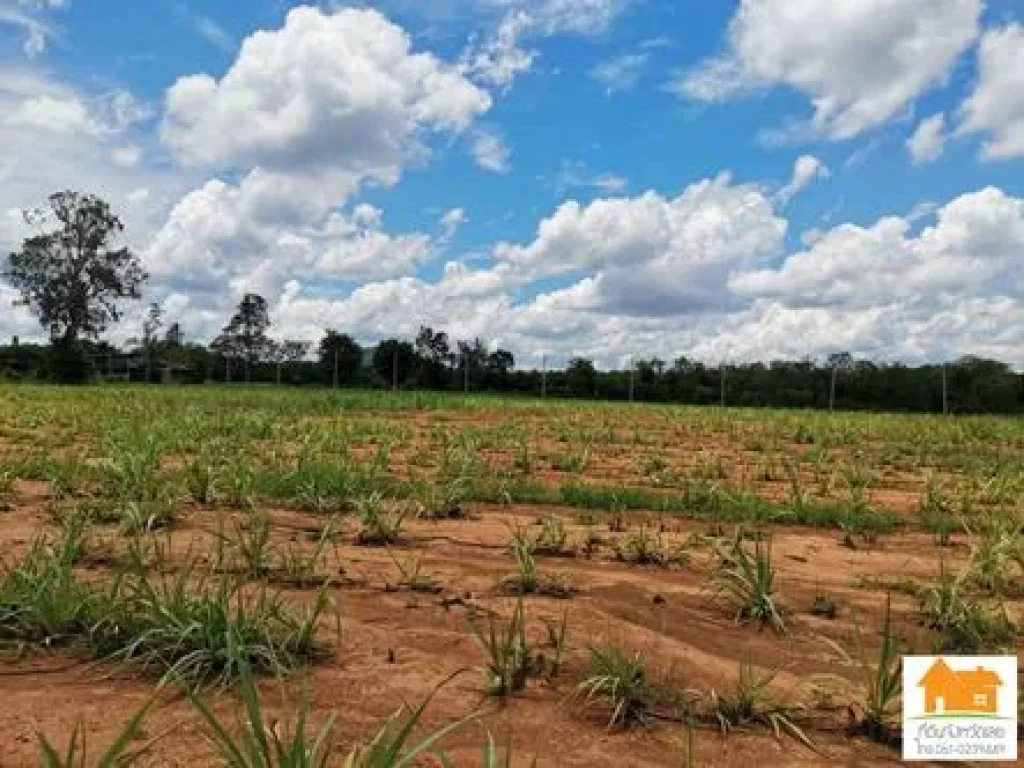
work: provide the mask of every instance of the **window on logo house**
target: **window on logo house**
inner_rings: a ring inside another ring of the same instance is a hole
[[[985,706],[988,702],[988,698],[987,694],[974,694],[974,706]]]

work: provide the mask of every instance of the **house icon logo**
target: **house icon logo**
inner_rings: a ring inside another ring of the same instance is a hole
[[[956,713],[985,715],[998,713],[998,689],[1003,684],[998,673],[980,666],[972,670],[953,671],[944,659],[938,658],[918,684],[924,691],[925,701],[924,710],[926,714],[948,714]]]
[[[1018,662],[1015,656],[976,657],[956,656],[905,656],[903,662],[903,760],[956,761],[1013,761],[1017,759],[1017,718]]]

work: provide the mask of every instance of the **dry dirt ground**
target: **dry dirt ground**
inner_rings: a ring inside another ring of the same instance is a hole
[[[427,709],[426,725],[439,726],[482,706],[488,713],[444,742],[457,765],[476,765],[487,733],[514,745],[514,765],[527,765],[536,754],[542,766],[683,766],[685,729],[669,717],[626,731],[607,729],[608,709],[581,701],[575,691],[585,672],[589,646],[611,641],[643,652],[650,675],[676,690],[726,690],[734,686],[742,659],[778,673],[771,696],[792,709],[817,747],[815,751],[760,727],[723,736],[711,722],[698,723],[693,736],[693,765],[879,765],[899,762],[896,751],[844,735],[848,703],[860,699],[858,669],[844,660],[836,645],[849,646],[856,620],[874,648],[885,598],[879,583],[906,577],[934,581],[941,559],[950,567],[966,560],[964,545],[938,550],[931,536],[919,533],[892,534],[867,547],[848,549],[834,531],[776,528],[772,531],[781,600],[789,615],[790,633],[780,636],[753,626],[740,626],[707,588],[709,552],[697,546],[689,563],[666,570],[614,562],[611,541],[631,534],[609,531],[606,516],[593,520],[564,510],[476,504],[469,520],[412,521],[394,551],[355,546],[350,526],[326,561],[337,582],[330,592],[342,623],[339,645],[333,616],[321,629],[332,654],[313,668],[307,680],[318,722],[331,710],[338,715],[337,740],[342,753],[369,734],[403,702],[416,704],[452,672],[467,670],[443,687]],[[78,721],[85,722],[90,746],[104,745],[153,692],[153,681],[123,667],[81,660],[67,653],[38,650],[0,656],[0,767],[36,765],[38,732],[63,745]],[[500,594],[495,585],[515,567],[508,551],[509,524],[530,525],[546,515],[562,516],[575,542],[594,532],[606,542],[592,558],[540,558],[541,569],[570,579],[577,593],[569,600],[533,597],[525,601],[531,637],[542,647],[547,636],[544,621],[559,622],[566,612],[570,647],[565,667],[553,681],[532,681],[526,691],[502,704],[483,696],[482,653],[467,628],[467,613],[509,615],[515,600]],[[214,765],[195,714],[180,692],[168,689],[147,722],[143,738],[160,738],[145,764],[164,766]],[[49,526],[45,484],[19,482],[7,513],[0,514],[0,540],[6,558],[15,558],[39,531]],[[169,535],[174,560],[200,551],[226,510],[191,507]],[[631,532],[645,524],[659,530],[665,544],[684,542],[693,532],[716,533],[707,524],[633,514],[628,517]],[[284,510],[271,511],[276,541],[300,540],[324,519]],[[436,595],[398,589],[399,573],[392,556],[402,562],[422,556],[422,567],[441,587]],[[895,621],[910,642],[930,642],[917,623],[913,598],[895,595]],[[298,685],[266,682],[263,687],[270,707],[302,695]],[[838,619],[817,618],[809,611],[816,595],[826,595],[838,602]],[[213,694],[216,710],[230,716],[237,706],[231,695]],[[91,534],[90,546],[102,551],[106,541],[102,527]],[[309,600],[311,592],[288,592],[295,601]],[[1009,607],[1020,618],[1020,601]]]
[[[372,734],[402,704],[416,705],[455,673],[431,700],[423,725],[431,730],[480,709],[484,715],[444,741],[457,766],[477,766],[488,733],[514,750],[512,765],[569,766],[684,766],[688,737],[674,709],[662,709],[643,727],[609,730],[609,708],[578,695],[592,646],[614,643],[643,653],[649,680],[670,691],[709,698],[709,692],[733,690],[742,661],[777,675],[769,693],[805,729],[816,750],[760,725],[723,735],[712,718],[698,721],[692,734],[692,766],[878,765],[899,763],[897,751],[846,734],[851,706],[864,699],[860,669],[847,658],[859,626],[869,659],[876,654],[888,586],[892,590],[894,625],[911,648],[928,653],[934,638],[919,623],[917,601],[905,588],[912,582],[934,584],[942,568],[961,568],[971,554],[964,535],[942,548],[914,517],[932,478],[945,485],[950,500],[962,486],[982,500],[994,491],[988,468],[1011,467],[1002,505],[1019,514],[1021,435],[1000,422],[998,436],[957,443],[959,422],[930,422],[875,416],[855,417],[861,431],[842,436],[843,422],[803,414],[715,416],[711,410],[581,410],[493,406],[394,413],[356,409],[329,416],[258,409],[293,401],[261,395],[193,394],[94,391],[74,408],[48,389],[19,392],[0,415],[0,459],[75,457],[89,467],[103,461],[105,427],[135,418],[147,432],[168,435],[193,423],[229,442],[248,415],[274,422],[268,436],[241,446],[251,461],[275,451],[294,452],[283,440],[349,429],[348,456],[365,460],[387,441],[389,477],[434,476],[443,442],[474,430],[483,473],[515,472],[520,431],[534,465],[528,481],[555,490],[569,482],[679,494],[678,478],[721,483],[784,506],[796,479],[812,499],[855,501],[856,471],[870,473],[870,505],[908,522],[904,528],[849,548],[837,530],[768,525],[788,633],[739,624],[708,586],[713,539],[731,536],[734,526],[638,512],[623,513],[626,530],[610,530],[611,513],[572,511],[563,506],[464,504],[468,520],[409,520],[399,544],[391,550],[356,546],[357,521],[350,516],[320,569],[330,578],[331,613],[319,629],[330,653],[297,679],[261,683],[266,705],[285,719],[307,689],[317,725],[337,713],[336,741],[341,756]],[[36,647],[0,650],[0,768],[37,765],[39,732],[61,746],[83,722],[91,753],[107,744],[154,692],[155,680],[135,669]],[[483,654],[469,629],[469,617],[508,619],[516,603],[497,586],[516,567],[509,551],[510,527],[520,525],[536,532],[538,519],[561,517],[576,548],[590,535],[602,541],[591,557],[538,557],[541,570],[572,581],[572,598],[529,597],[525,600],[530,640],[550,657],[547,624],[566,620],[569,650],[560,673],[503,702],[484,695]],[[194,710],[178,687],[160,691],[139,743],[156,740],[144,766],[216,766]],[[54,530],[54,487],[20,479],[0,502],[0,560],[14,563],[41,532]],[[170,548],[165,570],[175,572],[189,557],[210,558],[213,533],[240,513],[226,508],[184,504],[170,532],[156,534]],[[668,548],[689,542],[689,562],[664,569],[615,561],[614,546],[645,527]],[[320,530],[326,519],[265,501],[275,547],[312,547],[309,533]],[[81,576],[105,580],[112,576],[104,558],[126,545],[115,524],[90,528]],[[398,565],[418,559],[440,591],[424,594],[401,589]],[[826,450],[794,439],[805,418],[836,439]],[[218,714],[233,719],[239,702],[231,691],[206,693]],[[161,469],[175,472],[198,446],[185,441],[180,455],[164,455]],[[834,600],[839,610],[834,620],[811,614],[816,595]],[[1005,607],[1018,624],[1024,619],[1020,588]],[[313,590],[286,590],[296,604],[313,600]]]

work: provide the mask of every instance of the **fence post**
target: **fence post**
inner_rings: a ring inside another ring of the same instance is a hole
[[[943,415],[948,415],[949,410],[948,407],[948,390],[947,367],[945,362],[942,363],[942,401]]]
[[[629,402],[634,403],[635,387],[635,362],[633,357],[631,355],[630,360],[629,383]]]
[[[542,386],[541,395],[542,399],[546,399],[546,392],[547,388],[546,384],[547,374],[547,357],[545,354],[542,358]]]

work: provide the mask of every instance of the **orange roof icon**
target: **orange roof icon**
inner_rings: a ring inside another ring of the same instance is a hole
[[[998,710],[998,688],[1003,684],[998,674],[981,666],[973,670],[953,671],[943,658],[938,658],[917,685],[925,689],[925,712],[929,714],[954,713],[979,714],[995,714]]]

